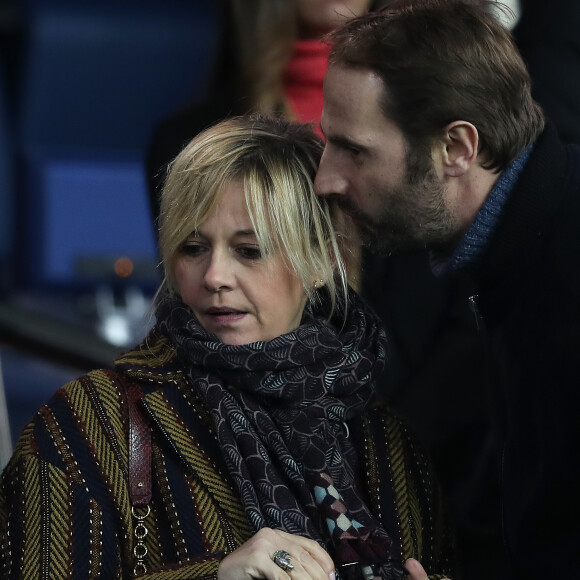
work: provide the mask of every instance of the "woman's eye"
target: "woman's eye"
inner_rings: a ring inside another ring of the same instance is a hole
[[[257,260],[262,257],[262,253],[259,247],[251,246],[242,246],[237,249],[237,251],[244,259],[253,260]]]
[[[196,243],[188,242],[183,244],[181,249],[182,253],[191,256],[195,256],[200,254],[205,248],[203,245]]]

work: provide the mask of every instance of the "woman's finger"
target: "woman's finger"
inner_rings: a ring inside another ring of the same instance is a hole
[[[292,557],[297,559],[306,570],[310,570],[314,568],[314,562],[324,572],[325,579],[334,580],[335,574],[335,566],[330,556],[316,541],[300,536],[287,533],[276,529],[275,532],[280,538],[280,542],[287,542],[294,547],[295,553],[291,553]],[[290,550],[283,548],[284,549],[290,553]]]
[[[422,566],[417,560],[413,558],[409,558],[405,563],[405,567],[409,574],[407,577],[407,580],[428,580],[428,576],[426,572]],[[448,580],[450,579],[444,578],[441,580]]]
[[[334,580],[334,565],[329,555],[313,540],[281,531],[264,528],[237,549],[222,560],[218,570],[218,580],[251,580],[261,578],[269,580]],[[279,557],[276,563],[275,556],[278,551]]]
[[[407,576],[407,580],[428,580],[428,576],[423,567],[418,561],[410,557],[405,563],[405,567],[410,575]]]

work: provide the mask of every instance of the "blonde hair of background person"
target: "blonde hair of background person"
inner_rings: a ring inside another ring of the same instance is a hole
[[[223,122],[200,135],[187,146],[171,165],[164,189],[161,207],[160,250],[164,265],[166,285],[170,292],[175,292],[174,268],[179,249],[186,238],[213,213],[222,193],[229,183],[242,181],[247,207],[263,255],[285,255],[289,269],[296,271],[310,302],[315,302],[319,296],[314,284],[315,280],[323,280],[332,304],[331,314],[338,302],[345,304],[347,289],[346,272],[331,219],[330,205],[316,196],[313,189],[313,179],[323,147],[322,141],[306,126],[292,126],[292,139],[302,139],[302,148],[295,148],[287,133],[274,134],[271,128],[271,120],[261,121],[258,115],[253,122],[251,139],[243,139],[248,131],[247,120],[235,118]],[[304,237],[304,231],[311,231],[310,237]]]

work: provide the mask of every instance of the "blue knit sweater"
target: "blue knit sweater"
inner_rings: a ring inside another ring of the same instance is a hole
[[[432,272],[439,277],[475,268],[478,264],[483,253],[501,215],[503,209],[533,149],[533,145],[531,145],[502,172],[463,238],[451,255],[446,255],[433,251],[430,256]]]

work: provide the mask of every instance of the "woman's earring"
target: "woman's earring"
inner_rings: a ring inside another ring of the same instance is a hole
[[[323,279],[319,279],[314,281],[314,288],[317,289],[318,289],[324,286],[324,281]]]

